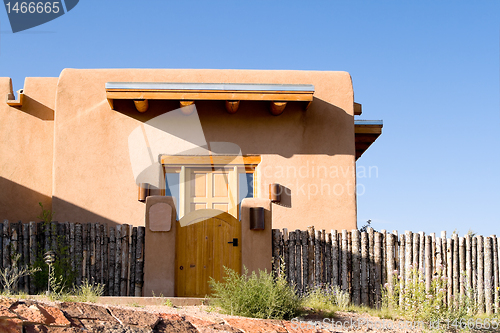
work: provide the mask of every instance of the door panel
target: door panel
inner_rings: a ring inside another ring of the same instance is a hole
[[[189,184],[186,188],[184,208],[185,207],[184,216],[193,210],[206,209],[218,209],[229,213],[234,216],[238,216],[238,173],[237,168],[230,168],[213,170],[212,168],[186,168],[186,178]]]
[[[222,281],[224,274],[224,266],[232,269],[241,274],[241,245],[235,246],[227,242],[232,242],[236,238],[241,241],[241,225],[239,221],[231,215],[227,213],[222,212],[215,217],[201,218],[183,227],[177,221],[176,262],[176,296],[181,297],[204,297],[210,294],[209,281],[209,277],[213,277],[217,281]]]

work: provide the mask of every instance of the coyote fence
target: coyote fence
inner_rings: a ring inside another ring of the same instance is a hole
[[[500,313],[499,300],[499,262],[500,242],[495,235],[488,237],[467,235],[460,237],[454,233],[448,239],[444,230],[438,238],[434,233],[427,235],[423,232],[415,233],[408,231],[400,235],[395,231],[391,233],[385,231],[377,232],[370,228],[362,232],[358,230],[348,230],[326,232],[309,227],[307,231],[292,231],[273,229],[273,270],[279,274],[284,274],[289,282],[293,283],[299,293],[304,293],[311,288],[327,285],[336,285],[350,294],[352,304],[380,307],[383,287],[393,288],[394,275],[400,276],[399,283],[403,290],[412,269],[418,269],[422,274],[428,291],[431,287],[431,281],[434,276],[439,276],[446,281],[445,302],[450,305],[465,296],[474,298],[480,312],[493,313]]]
[[[144,241],[145,231],[144,227],[133,227],[126,224],[109,227],[105,224],[93,223],[82,223],[34,222],[24,223],[5,220],[0,226],[3,232],[0,236],[0,269],[5,270],[21,266],[47,268],[42,258],[46,252],[51,250],[56,253],[56,262],[53,266],[59,265],[59,272],[70,281],[66,281],[68,287],[81,285],[85,281],[91,284],[104,284],[104,295],[115,296],[142,296],[144,257]],[[37,272],[33,275],[21,278],[17,285],[17,290],[25,293],[34,294],[44,291],[47,287],[36,280],[41,272]]]

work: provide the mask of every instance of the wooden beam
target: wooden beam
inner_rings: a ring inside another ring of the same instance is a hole
[[[361,115],[362,113],[362,105],[358,103],[354,102],[354,115]]]
[[[271,102],[271,106],[270,108],[271,114],[273,114],[275,116],[281,115],[283,112],[285,108],[287,103],[285,102],[273,102],[275,101]]]
[[[358,134],[381,134],[382,132],[382,125],[355,125],[355,133]]]
[[[107,99],[108,103],[109,104],[111,109],[114,110],[114,100],[112,99]]]
[[[22,89],[18,91],[18,99],[13,99],[16,97],[11,93],[7,94],[6,98],[6,102],[9,106],[16,107],[20,107],[23,105],[24,95],[23,91]]]
[[[289,92],[275,91],[202,91],[177,91],[129,90],[106,89],[107,99],[129,99],[138,100],[142,99],[173,100],[220,100],[239,101],[243,100],[264,101],[313,101],[313,92],[307,92],[293,91]]]
[[[148,107],[149,107],[148,100],[134,100],[134,103],[137,110],[138,111],[142,113],[146,111],[147,111]]]
[[[194,105],[195,102],[193,101],[189,101],[181,100],[180,103],[180,107],[183,114],[188,115],[192,114],[194,110],[194,108],[190,107],[190,106]]]
[[[226,109],[228,113],[233,114],[237,111],[239,107],[240,101],[226,101],[225,103]]]
[[[233,155],[235,156],[225,155],[215,155],[193,156],[163,155],[161,158],[161,164],[168,166],[179,165],[183,166],[194,165],[228,165],[257,166],[261,161],[261,157],[256,155],[246,156],[241,156]]]

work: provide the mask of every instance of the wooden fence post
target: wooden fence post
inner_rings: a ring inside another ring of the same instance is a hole
[[[339,285],[339,250],[338,235],[337,230],[333,230],[331,231],[332,237],[332,284],[335,286]]]
[[[374,304],[378,310],[381,306],[381,299],[382,277],[382,257],[383,259],[382,252],[382,235],[378,232],[374,232],[374,260],[373,264],[374,268]]]
[[[302,277],[303,275],[302,289],[303,293],[306,293],[309,285],[310,285],[309,276],[309,242],[309,236],[307,231],[303,231],[299,234],[301,235],[302,255],[302,264],[303,268]]]
[[[483,240],[483,236],[476,236],[477,240],[477,272],[478,274],[477,279],[477,283],[478,301],[479,313],[484,313],[484,305],[485,300],[484,285],[484,263]]]
[[[341,274],[342,290],[350,293],[350,289],[348,283],[348,257],[347,252],[348,254],[348,239],[347,230],[343,229],[342,232],[342,265]]]
[[[492,237],[485,237],[484,242],[484,288],[485,300],[486,314],[490,316],[493,312],[493,296],[492,292],[493,286],[492,255]]]
[[[351,233],[352,237],[352,301],[354,305],[360,305],[360,246],[360,233],[358,229],[353,229]]]
[[[368,266],[369,262],[368,239],[368,235],[366,232],[362,232],[361,235],[361,304],[369,307],[369,268]]]
[[[425,274],[426,292],[430,292],[431,287],[432,273],[432,245],[432,240],[431,236],[426,236],[425,241]]]

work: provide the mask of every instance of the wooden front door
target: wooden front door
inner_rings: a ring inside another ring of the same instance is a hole
[[[213,216],[214,211],[209,209],[203,209],[196,212],[195,219],[190,221],[188,225],[182,226],[178,221],[176,244],[176,297],[204,297],[210,294],[209,278],[213,277],[216,281],[222,281],[224,275],[224,266],[241,273],[241,224],[233,215],[221,211],[218,216]]]
[[[184,205],[184,215],[196,210],[205,209],[216,209],[227,212],[235,217],[238,217],[238,171],[237,167],[229,168],[187,167],[186,169],[185,190],[184,196],[185,200]]]

